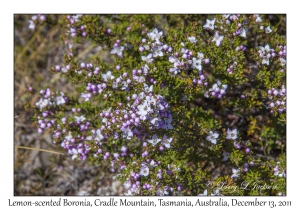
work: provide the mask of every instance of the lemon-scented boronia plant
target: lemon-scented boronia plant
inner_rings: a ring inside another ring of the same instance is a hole
[[[61,22],[63,33],[62,37],[67,48],[63,64],[54,65],[52,71],[73,82],[78,92],[70,93],[47,89],[40,90],[40,98],[36,103],[36,120],[39,133],[50,128],[55,142],[60,144],[71,156],[74,161],[88,159],[94,165],[105,164],[123,181],[126,191],[125,195],[199,195],[206,191],[206,195],[276,195],[286,193],[285,141],[286,83],[285,79],[286,63],[285,25],[281,26],[282,21],[274,27],[266,15],[150,15],[67,15]],[[93,55],[78,58],[74,45],[82,44],[85,40],[89,40],[101,49]],[[38,24],[34,18],[30,23],[29,28],[34,30],[33,24]],[[42,24],[47,24],[48,15]],[[277,15],[281,21],[283,15]]]

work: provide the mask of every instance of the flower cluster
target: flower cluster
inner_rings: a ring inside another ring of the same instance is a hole
[[[73,160],[83,160],[88,159],[108,166],[110,172],[118,174],[118,178],[124,181],[125,195],[184,195],[190,192],[189,186],[200,187],[202,180],[207,180],[208,170],[201,166],[211,156],[225,164],[235,164],[232,173],[226,174],[234,181],[248,176],[250,170],[258,171],[255,153],[261,151],[252,147],[250,140],[243,141],[244,138],[257,138],[262,130],[267,128],[257,126],[258,121],[253,120],[252,114],[266,105],[257,99],[260,93],[266,93],[259,87],[251,87],[247,84],[257,84],[256,79],[264,79],[246,75],[249,54],[255,61],[264,65],[263,70],[253,74],[264,75],[271,74],[265,70],[272,67],[269,63],[274,62],[276,67],[286,69],[286,47],[281,39],[281,44],[274,44],[270,39],[264,47],[260,46],[258,51],[245,41],[254,34],[249,23],[267,26],[259,15],[247,16],[237,15],[221,15],[187,25],[185,30],[175,32],[160,25],[150,30],[137,19],[129,20],[119,17],[126,22],[115,26],[111,24],[112,19],[101,16],[100,22],[97,15],[87,22],[85,17],[67,15],[67,35],[72,41],[65,41],[68,50],[64,65],[56,65],[51,69],[55,72],[60,72],[78,86],[77,97],[67,97],[61,92],[54,93],[47,89],[41,91],[42,97],[35,104],[39,113],[37,119],[39,132],[43,132],[46,128],[52,128],[54,141],[67,151]],[[108,59],[100,57],[78,61],[71,48],[77,40],[89,38],[107,52]],[[284,113],[286,109],[286,90],[284,84],[280,90],[272,88],[268,91],[268,107],[274,112]],[[274,33],[275,27],[264,27],[267,38]],[[283,177],[283,171],[277,167],[274,171],[274,175]],[[272,87],[276,86],[261,80],[261,87]],[[209,190],[200,190],[193,194],[207,195]],[[278,73],[275,81],[281,81],[284,74]],[[211,195],[222,195],[220,191],[215,191]],[[245,124],[245,128],[240,130],[239,126]],[[181,25],[170,17],[174,21],[173,25]],[[87,36],[87,34],[98,34],[95,36]],[[90,21],[94,24],[91,30]],[[239,113],[237,117],[231,113]],[[235,120],[230,124],[229,119]],[[262,116],[269,120],[268,116]]]
[[[209,97],[209,96],[217,98],[221,99],[219,98],[221,98],[226,94],[226,90],[228,86],[229,85],[223,84],[219,81],[216,82],[218,83],[216,83],[212,86],[213,87],[208,90],[210,91],[206,91],[205,96],[205,97]]]
[[[264,47],[260,46],[260,50],[258,52],[261,59],[261,63],[264,64],[269,65],[270,61],[270,60],[278,58],[280,65],[280,66],[285,67],[286,63],[285,57],[286,55],[286,46],[280,46],[279,45],[278,50],[273,49],[272,50],[268,44]]]
[[[270,110],[271,108],[271,113],[279,112],[280,113],[284,112],[286,109],[286,90],[283,84],[282,87],[282,88],[278,90],[279,89],[273,88],[269,90],[268,91],[268,96],[270,100],[269,105]]]
[[[31,17],[31,20],[28,20],[29,24],[28,28],[32,30],[35,29],[36,25],[39,23],[41,23],[45,21],[47,16],[45,15],[37,14],[39,15],[35,15]]]
[[[71,37],[75,37],[79,34],[81,34],[84,38],[87,34],[85,30],[85,26],[83,25],[82,25],[79,27],[76,26],[75,23],[78,22],[82,15],[74,15],[72,16],[68,15],[67,18],[68,23],[67,25],[69,29],[69,33]]]

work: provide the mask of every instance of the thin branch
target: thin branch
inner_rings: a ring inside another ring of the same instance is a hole
[[[44,149],[35,148],[20,146],[14,146],[15,148],[22,149],[34,150],[39,151],[51,153],[63,155],[66,155],[64,153],[58,152],[53,151]]]

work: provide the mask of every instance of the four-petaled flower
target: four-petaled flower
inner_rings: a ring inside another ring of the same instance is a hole
[[[165,135],[164,134],[162,141],[162,146],[163,144],[166,148],[170,148],[170,143],[172,142],[173,138],[170,138]]]
[[[206,22],[207,23],[203,26],[204,28],[214,30],[214,26],[215,20],[211,20],[207,19]]]
[[[163,56],[163,52],[162,49],[164,49],[160,46],[156,46],[152,48],[153,53],[153,57],[162,56]]]
[[[152,144],[154,146],[161,141],[161,138],[160,140],[156,134],[151,137],[153,138],[147,141]]]
[[[99,141],[103,140],[104,138],[105,137],[101,134],[101,130],[100,129],[96,130],[96,131],[94,135],[94,140]]]
[[[150,63],[154,60],[153,59],[152,57],[154,56],[150,53],[149,55],[145,56],[143,56],[141,57],[143,61],[145,61],[146,63]]]
[[[238,169],[234,169],[233,167],[232,171],[233,175],[232,173],[231,178],[238,178],[239,176],[239,174],[240,170]]]
[[[140,171],[140,175],[144,176],[148,176],[149,174],[149,168],[147,166],[143,166]]]
[[[208,194],[208,190],[206,188],[204,192],[202,193],[204,194],[198,194],[198,196],[207,196]]]
[[[210,141],[211,143],[216,144],[217,143],[217,139],[219,136],[219,134],[218,133],[214,133],[211,131],[210,130],[208,137],[207,135],[206,140]]]
[[[193,59],[192,68],[195,68],[199,71],[203,70],[202,69],[201,61],[202,63],[201,59],[199,59],[193,58],[192,61]]]
[[[37,101],[35,105],[41,109],[39,110],[41,110],[49,104],[50,104],[48,99],[43,99],[41,98],[38,102]]]
[[[266,29],[265,27],[265,33],[267,34],[272,32],[272,30],[269,25]]]
[[[122,53],[124,52],[121,52],[125,49],[124,48],[123,46],[116,46],[111,50],[111,54],[116,54],[121,57],[122,57]]]
[[[286,64],[286,60],[282,58],[280,58],[281,66],[285,66]]]
[[[193,36],[189,37],[188,36],[188,40],[192,43],[196,43],[197,41],[197,39]]]
[[[240,30],[240,36],[244,38],[246,38],[247,29],[243,28]]]
[[[161,30],[161,32],[157,32],[159,31],[155,28],[153,31],[147,34],[150,39],[154,41],[155,39],[156,43],[160,43],[159,39],[162,37],[163,33]]]
[[[75,117],[76,122],[80,123],[78,122],[83,122],[86,118],[83,116],[77,117],[79,116],[75,116]]]
[[[72,160],[73,160],[78,157],[79,152],[78,154],[78,152],[79,151],[74,148],[72,148]]]
[[[32,20],[28,20],[29,24],[28,28],[32,30],[35,28],[35,24]]]
[[[65,104],[66,102],[64,96],[63,98],[64,94],[62,92],[61,95],[56,97],[55,100],[57,105]]]
[[[221,43],[224,38],[224,36],[220,36],[218,32],[216,32],[212,41],[213,42],[217,43],[216,44],[216,46],[220,46]]]
[[[262,64],[270,65],[269,64],[269,57],[267,56],[262,56]]]
[[[112,74],[111,71],[109,71],[105,74],[102,74],[102,77],[104,80],[105,81],[111,80],[115,78]]]
[[[145,120],[147,118],[148,112],[149,114],[152,110],[152,109],[149,104],[145,101],[144,103],[138,106],[138,109],[140,109],[136,112],[139,116],[140,114],[141,119]]]
[[[237,129],[233,129],[233,130],[228,129],[227,132],[226,140],[227,139],[235,140],[237,137],[238,132]]]
[[[150,87],[146,84],[144,82],[144,91],[147,93],[149,93],[153,91],[153,85],[150,86]]]
[[[262,23],[262,20],[260,16],[261,15],[256,14],[253,16],[257,18],[256,19],[255,21],[260,23],[261,21]]]

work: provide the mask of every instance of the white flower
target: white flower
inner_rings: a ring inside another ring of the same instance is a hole
[[[227,14],[224,14],[226,15],[222,15],[223,20],[224,19],[226,19],[231,15]]]
[[[73,138],[70,132],[69,133],[67,136],[65,136],[64,140],[65,138],[68,142],[69,141]]]
[[[176,58],[172,56],[170,56],[169,59],[170,62],[173,63],[174,63],[174,67],[176,68],[178,68],[176,67],[180,65],[180,61]]]
[[[231,15],[230,17],[231,17],[233,21],[239,18],[235,15]]]
[[[152,48],[153,53],[153,57],[162,56],[163,56],[162,47],[159,47],[157,46]]]
[[[112,88],[114,88],[114,89],[118,87],[118,83],[117,82],[113,82],[112,84]]]
[[[147,141],[150,143],[154,146],[162,140],[158,138],[156,134],[151,137],[153,138]]]
[[[216,44],[216,46],[219,46],[224,38],[224,36],[221,36],[217,33],[219,32],[216,32],[214,37],[212,41],[213,42],[217,43]]]
[[[126,196],[133,196],[132,192],[130,191],[132,190],[128,190],[128,192],[123,194]]]
[[[207,196],[208,194],[208,190],[207,189],[202,193],[204,194],[198,194],[198,196]]]
[[[281,66],[285,66],[286,64],[286,60],[282,58],[280,58]]]
[[[176,68],[171,68],[170,71],[171,73],[176,75],[177,74],[180,72],[180,69]]]
[[[145,101],[149,104],[155,106],[156,106],[156,100],[154,96],[148,96],[150,97],[146,97]]]
[[[128,181],[124,182],[123,187],[124,185],[125,189],[129,189],[132,185],[131,181],[129,179]]]
[[[57,105],[63,104],[67,103],[66,102],[63,96],[63,93],[61,93],[61,96],[57,96],[55,99]]]
[[[73,15],[72,18],[76,21],[74,22],[78,22],[80,17],[83,15],[79,14],[81,15],[78,14],[77,15]]]
[[[207,18],[206,23],[203,27],[206,28],[210,28],[208,29],[214,30],[214,26],[215,20],[212,20],[212,21],[208,19]]]
[[[133,137],[133,133],[131,129],[129,127],[125,129],[123,128],[121,128],[121,130],[123,133],[123,138],[127,138],[129,140]]]
[[[121,57],[122,57],[122,52],[124,49],[124,47],[122,46],[116,46],[111,50],[111,54],[116,54]]]
[[[162,30],[161,32],[157,32],[159,31],[155,28],[153,31],[147,34],[150,39],[154,41],[154,40],[158,43],[160,43],[159,40],[162,36],[163,34]]]
[[[282,85],[282,88],[279,92],[279,93],[281,96],[286,94],[286,89],[284,85]]]
[[[228,129],[227,132],[226,140],[227,139],[235,140],[237,137],[238,132],[237,129],[233,129],[233,130]]]
[[[140,175],[144,176],[148,176],[149,174],[149,168],[147,166],[143,166],[140,171]]]
[[[121,85],[122,83],[121,90],[126,90],[129,86],[127,82],[126,81],[122,81],[121,83]]]
[[[74,148],[72,148],[72,160],[73,160],[78,157],[78,151]]]
[[[41,110],[49,104],[50,104],[48,99],[42,99],[42,97],[37,103],[36,101],[35,105],[40,108],[40,110]]]
[[[212,192],[211,196],[225,196],[222,194],[220,194],[220,190],[218,189],[213,193]]]
[[[264,47],[260,46],[259,49],[260,47],[260,53],[261,51],[264,55],[266,51],[268,53],[270,50],[270,46],[268,44]]]
[[[75,116],[76,123],[77,122],[83,122],[86,118],[83,116],[77,117],[79,116]]]
[[[271,28],[270,27],[269,25],[266,29],[265,27],[265,33],[267,34],[272,32]]]
[[[199,71],[203,70],[202,69],[201,60],[199,59],[193,58],[192,61],[193,59],[192,68],[195,68]]]
[[[142,92],[138,94],[138,99],[141,100],[145,98],[146,96],[144,92]]]
[[[150,165],[152,167],[156,167],[157,165],[154,160],[151,160]]]
[[[240,170],[238,169],[234,169],[233,167],[232,171],[233,175],[232,173],[231,178],[235,178],[239,177],[239,174]]]
[[[153,91],[153,86],[152,84],[149,88],[148,85],[144,83],[144,91],[147,93],[149,93]]]
[[[156,127],[160,126],[159,125],[159,121],[160,123],[161,119],[157,117],[155,117],[151,119],[150,122],[150,123]]]
[[[243,28],[240,30],[240,36],[246,38],[246,35],[247,29]]]
[[[180,66],[180,61],[176,58],[174,56],[170,56],[169,58],[169,62],[174,63],[174,68],[172,68],[171,67],[170,72],[176,74],[180,72],[180,69],[176,67]]]
[[[85,98],[85,101],[89,101],[90,97],[91,99],[91,94],[89,93],[81,93],[81,97]]]
[[[262,59],[262,64],[270,65],[269,64],[269,58],[267,56],[263,56]]]
[[[163,144],[166,148],[170,148],[170,143],[172,142],[173,138],[170,138],[165,135],[164,134],[162,141],[162,146]]]
[[[220,81],[216,81],[218,82],[216,83],[212,86],[213,87],[208,90],[211,91],[218,93],[220,92],[221,94],[225,94],[226,90],[228,86],[229,85],[225,85],[227,84],[221,86],[221,82]]]
[[[199,52],[197,52],[197,57],[201,60],[205,59],[204,58],[204,54]]]
[[[278,171],[274,172],[274,176],[278,176],[281,177],[285,176],[285,173],[283,172],[279,173],[281,172]]]
[[[105,81],[111,80],[115,78],[112,74],[111,71],[109,71],[105,74],[102,74],[102,77],[104,80]]]
[[[168,129],[172,130],[173,128],[172,123],[171,125],[172,119],[173,118],[169,118],[165,120],[166,127],[167,131]]]
[[[143,61],[145,61],[147,63],[151,63],[153,61],[152,54],[147,55],[149,56],[143,56],[141,57]]]
[[[138,106],[139,111],[138,109],[137,114],[140,115],[140,116],[144,121],[146,118],[146,117],[148,114],[149,113],[153,110],[152,109],[149,104],[145,101],[144,103]]]
[[[28,20],[29,24],[28,28],[32,30],[35,28],[35,24],[32,20]]]
[[[210,130],[208,137],[207,135],[206,140],[210,141],[211,143],[216,144],[217,142],[217,140],[216,140],[219,136],[219,134],[218,133],[214,133],[211,131]]]
[[[140,83],[146,82],[145,81],[145,77],[143,76],[133,76],[133,79]]]
[[[256,22],[260,22],[258,23],[262,22],[262,20],[260,16],[261,15],[255,14],[254,17],[256,17]]]
[[[100,129],[96,130],[96,131],[94,135],[94,140],[99,141],[103,140],[104,138],[105,137],[101,134],[101,130]]]
[[[227,161],[229,158],[229,152],[223,152],[223,160],[221,161]]]
[[[196,43],[197,41],[197,39],[193,36],[189,37],[188,36],[188,40],[192,43]]]

